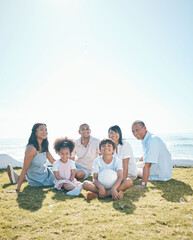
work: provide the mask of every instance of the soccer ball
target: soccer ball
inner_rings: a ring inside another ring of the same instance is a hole
[[[105,169],[101,171],[100,171],[98,175],[98,181],[106,188],[104,189],[109,189],[113,186],[117,179],[117,173],[111,169]]]

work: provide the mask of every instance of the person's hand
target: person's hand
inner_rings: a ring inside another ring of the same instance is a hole
[[[119,200],[120,198],[120,196],[117,190],[113,188],[112,189],[112,199],[115,200]]]
[[[141,189],[147,187],[144,185],[137,185],[132,188],[136,189]]]

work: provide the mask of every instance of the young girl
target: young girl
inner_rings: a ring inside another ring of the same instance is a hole
[[[64,189],[68,191],[66,195],[77,196],[80,194],[82,188],[82,184],[75,179],[76,168],[75,165],[74,161],[70,160],[69,158],[73,150],[75,145],[73,141],[69,139],[65,138],[59,138],[55,140],[54,144],[54,148],[56,152],[60,157],[59,161],[54,162],[53,167],[52,169],[55,177],[54,184],[54,188],[59,189],[59,190]]]

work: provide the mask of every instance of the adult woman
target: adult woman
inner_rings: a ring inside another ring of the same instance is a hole
[[[128,178],[128,177],[133,180],[135,180],[137,177],[138,169],[137,171],[136,163],[131,146],[130,145],[128,142],[122,139],[122,133],[120,127],[117,125],[110,127],[108,131],[109,138],[113,140],[115,142],[116,146],[116,150],[114,154],[116,154],[118,158],[122,160],[123,168],[123,176],[124,180]]]
[[[27,180],[29,185],[33,187],[40,186],[52,186],[54,181],[54,177],[53,173],[46,165],[47,158],[51,163],[55,162],[55,160],[50,153],[48,149],[47,131],[47,127],[46,124],[41,123],[37,123],[32,127],[32,132],[28,141],[26,148],[23,167],[22,171],[20,176],[18,178],[16,173],[10,166],[9,164],[8,169],[8,173],[10,180],[14,183],[13,177],[14,178],[15,176],[15,182],[18,182],[16,190],[18,193],[19,191],[23,181]]]

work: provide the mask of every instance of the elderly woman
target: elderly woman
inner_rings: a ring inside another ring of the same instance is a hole
[[[29,186],[35,187],[40,186],[53,186],[54,178],[53,172],[46,166],[46,164],[47,158],[51,163],[55,162],[55,160],[50,153],[48,149],[48,144],[47,135],[48,133],[46,124],[41,123],[37,123],[33,126],[31,135],[28,141],[28,143],[26,147],[23,167],[22,171],[20,175],[20,176],[16,173],[10,165],[9,164],[7,168],[8,172],[8,175],[12,183],[18,183],[17,186],[16,191],[19,192],[23,181],[27,179]]]
[[[117,125],[110,127],[108,131],[109,138],[113,140],[115,142],[116,146],[116,150],[114,154],[121,160],[122,160],[123,170],[123,176],[124,180],[128,178],[128,176],[131,180],[135,180],[137,178],[138,174],[138,170],[136,165],[136,161],[134,157],[132,149],[129,143],[126,141],[122,139],[122,133],[120,127]]]

